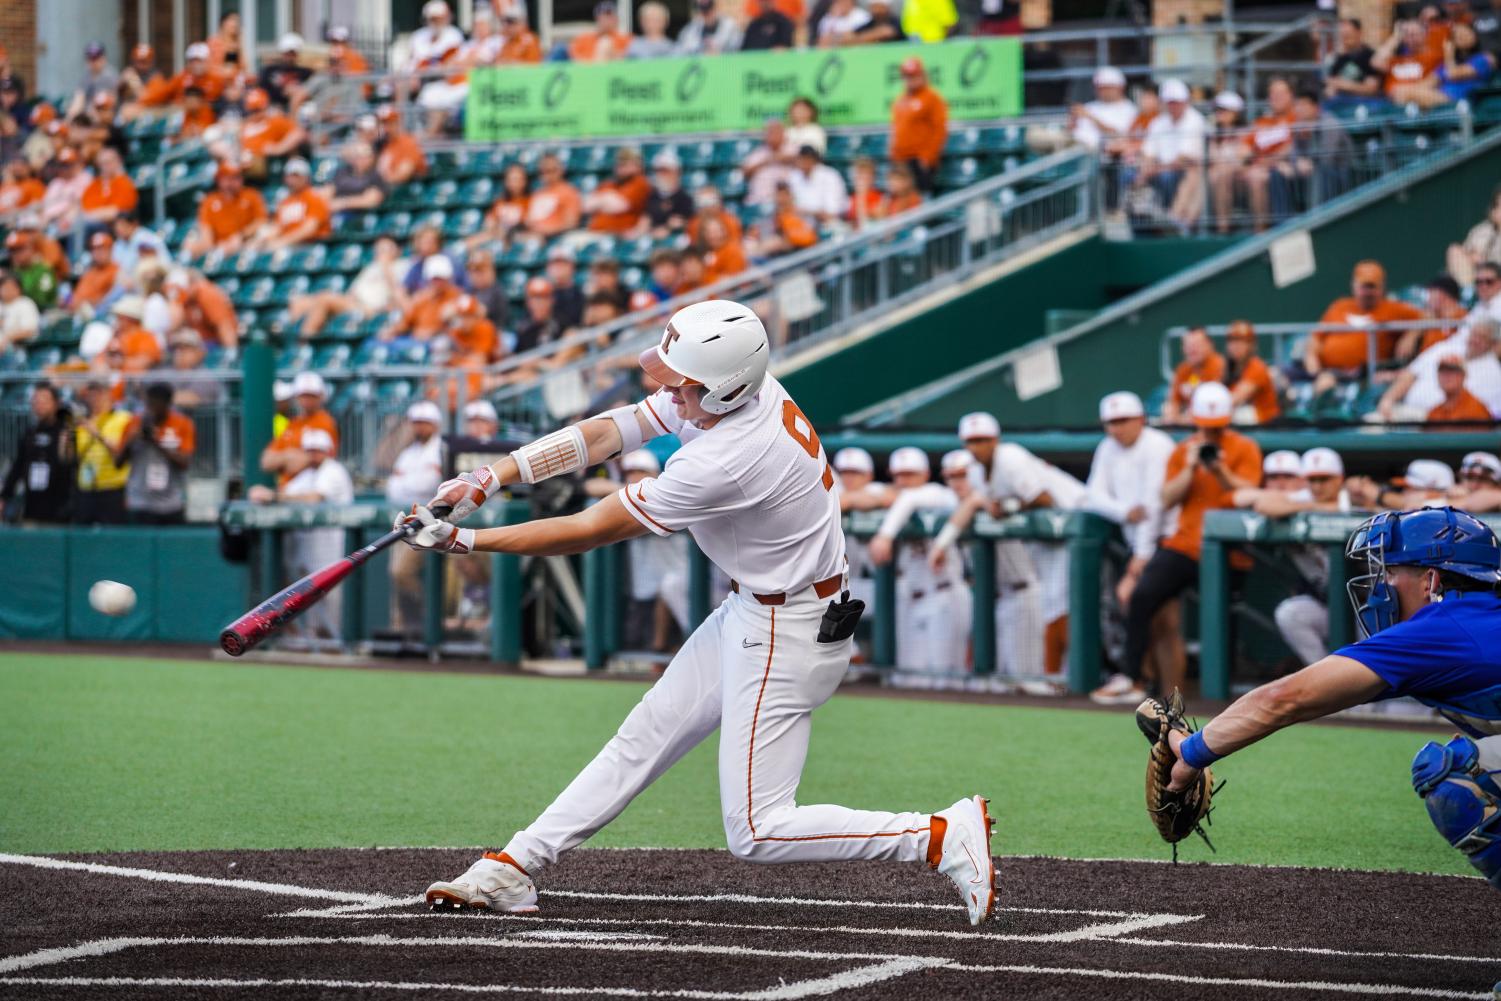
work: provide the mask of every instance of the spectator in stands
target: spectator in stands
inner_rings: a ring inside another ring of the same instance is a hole
[[[23,294],[20,280],[13,271],[0,272],[0,355],[19,344],[23,344],[36,338],[40,330],[40,313],[35,302]]]
[[[594,29],[578,34],[568,46],[568,58],[577,62],[603,62],[626,58],[631,42],[631,36],[620,30],[616,4],[611,0],[601,0],[593,7]]]
[[[404,312],[385,326],[379,333],[380,340],[411,342],[427,341],[443,330],[449,319],[466,296],[455,280],[455,270],[451,260],[445,254],[431,254],[421,263],[423,287],[413,294]],[[470,308],[478,309],[470,298]]]
[[[303,440],[304,431],[319,430],[329,435],[331,443],[325,451],[332,452],[338,445],[338,429],[335,420],[324,407],[328,392],[326,384],[318,372],[302,371],[293,380],[291,388],[297,404],[298,414],[289,421],[283,433],[266,446],[259,459],[263,471],[278,475],[283,483],[307,466],[309,460]]]
[[[196,86],[187,88],[184,92],[181,107],[181,120],[179,128],[174,137],[174,141],[181,142],[191,139],[202,137],[207,130],[216,123],[217,119],[213,103],[204,89]]]
[[[1210,382],[1225,383],[1227,369],[1225,358],[1216,351],[1213,342],[1205,328],[1195,326],[1186,333],[1182,341],[1183,360],[1176,368],[1163,408],[1161,417],[1164,424],[1175,425],[1183,423],[1191,400],[1199,385]]]
[[[582,209],[590,214],[588,228],[591,232],[622,235],[632,232],[643,219],[646,206],[651,196],[652,186],[644,174],[642,155],[639,150],[631,147],[621,147],[616,151],[612,176],[583,197]]]
[[[75,482],[73,417],[60,400],[57,388],[47,381],[34,385],[30,395],[32,420],[21,436],[0,489],[0,516],[13,507],[18,489],[24,484],[25,494],[20,506],[20,522],[25,523],[55,524],[65,523],[71,518],[72,490]]]
[[[88,413],[76,423],[74,447],[77,463],[77,479],[74,500],[74,521],[80,524],[122,524],[126,521],[125,488],[130,472],[127,450],[126,432],[135,420],[129,412],[115,407],[114,396],[108,382],[92,380],[85,385],[82,397]]]
[[[1229,390],[1218,382],[1204,382],[1194,392],[1188,409],[1197,431],[1176,446],[1167,463],[1161,498],[1164,509],[1179,508],[1177,528],[1152,555],[1131,595],[1126,615],[1126,645],[1121,671],[1090,695],[1092,700],[1103,704],[1136,705],[1146,694],[1142,686],[1142,664],[1152,637],[1152,619],[1161,607],[1197,582],[1205,512],[1232,506],[1235,490],[1259,486],[1262,457],[1256,442],[1230,429],[1233,405]],[[1180,686],[1185,663],[1180,659],[1170,664],[1159,664],[1158,689],[1165,694]],[[1232,574],[1242,573],[1250,567],[1249,557],[1236,551],[1230,558]]]
[[[1212,118],[1206,137],[1206,155],[1203,167],[1186,170],[1175,195],[1173,218],[1186,229],[1197,224],[1202,213],[1205,200],[1204,189],[1206,178],[1228,175],[1232,177],[1243,161],[1245,152],[1244,100],[1235,92],[1223,91],[1214,98]],[[1231,221],[1226,215],[1216,221],[1227,229]]]
[[[1342,18],[1338,27],[1338,48],[1325,63],[1323,93],[1326,106],[1334,108],[1362,105],[1374,107],[1382,102],[1383,72],[1372,66],[1373,50],[1363,42],[1361,22],[1356,18]]]
[[[70,311],[86,316],[91,316],[103,311],[103,307],[119,292],[120,274],[118,265],[113,260],[113,237],[107,231],[97,231],[89,239],[89,262],[75,284],[67,307]]]
[[[1264,424],[1275,420],[1280,413],[1277,389],[1269,366],[1257,354],[1257,338],[1253,326],[1246,320],[1237,320],[1230,324],[1227,334],[1226,353],[1228,360],[1224,381],[1230,389],[1235,407],[1234,422],[1238,424]]]
[[[524,228],[530,197],[530,178],[525,167],[519,163],[513,161],[503,171],[501,179],[501,191],[486,213],[482,229],[465,242],[470,246],[491,241],[499,241],[508,245],[517,232]]]
[[[325,291],[293,296],[288,307],[288,323],[300,323],[299,332],[305,338],[316,337],[330,317],[351,312],[366,320],[404,306],[406,292],[403,282],[408,266],[394,237],[383,233],[374,243],[372,260],[362,268],[345,292]]]
[[[1111,140],[1123,138],[1128,134],[1137,116],[1137,106],[1126,97],[1126,76],[1114,66],[1102,66],[1096,70],[1093,79],[1095,99],[1087,103],[1072,105],[1069,112],[1070,128],[1074,141],[1092,150],[1107,150]]]
[[[674,55],[677,46],[667,33],[670,21],[670,13],[666,5],[656,0],[648,0],[638,8],[636,21],[641,34],[632,38],[627,54],[630,59],[653,59]]]
[[[695,211],[693,199],[682,187],[682,165],[676,154],[665,148],[653,157],[651,191],[646,201],[644,214],[631,235],[638,237],[650,234],[654,239],[661,239],[683,231]]]
[[[1157,546],[1164,525],[1160,493],[1168,460],[1175,446],[1171,437],[1159,429],[1147,426],[1144,404],[1134,392],[1118,391],[1101,398],[1099,414],[1106,434],[1094,451],[1086,485],[1088,492],[1087,509],[1119,523],[1131,554],[1114,593],[1123,610]],[[1156,651],[1160,639],[1155,628],[1152,649]]]
[[[428,167],[426,155],[417,137],[403,128],[398,110],[392,104],[383,104],[377,109],[376,116],[382,134],[377,160],[377,169],[388,187],[393,190],[411,181],[426,175]]]
[[[232,11],[221,14],[216,32],[205,41],[209,51],[209,65],[221,68],[239,68],[242,64],[241,54],[242,44],[242,21],[239,12]]]
[[[541,63],[543,55],[538,38],[527,26],[525,8],[519,4],[513,4],[500,13],[500,47],[492,62],[497,65],[522,65]],[[645,18],[644,8],[640,17]]]
[[[319,193],[326,201],[331,212],[369,211],[379,208],[386,198],[387,188],[376,167],[374,150],[364,142],[355,141],[344,144],[340,162],[329,184],[318,188]]]
[[[1272,221],[1269,202],[1270,180],[1283,164],[1292,148],[1294,118],[1293,111],[1293,90],[1286,79],[1276,78],[1269,83],[1267,95],[1267,114],[1258,117],[1244,136],[1242,151],[1238,160],[1218,163],[1211,167],[1209,176],[1215,211],[1217,229],[1228,233],[1236,188],[1245,191],[1253,226],[1258,231],[1268,228]]]
[[[906,40],[899,20],[893,13],[891,0],[866,0],[866,6],[871,18],[849,38],[841,43],[848,45],[866,45],[893,42],[901,42]]]
[[[1501,264],[1501,186],[1493,192],[1486,217],[1470,229],[1463,243],[1450,245],[1446,253],[1446,269],[1462,287],[1471,287],[1475,282],[1476,268],[1483,263]],[[0,201],[0,211],[4,211],[4,204]]]
[[[199,90],[204,101],[210,105],[219,99],[228,81],[224,74],[212,68],[208,63],[209,50],[207,44],[196,42],[187,46],[185,54],[185,68],[173,77],[158,76],[145,88],[139,102],[148,109],[184,104],[189,89]]]
[[[289,156],[308,142],[307,133],[287,114],[273,104],[267,90],[257,87],[247,91],[242,103],[246,116],[240,130],[240,143],[247,173],[254,179],[263,180],[268,176],[271,162]]]
[[[366,59],[351,43],[351,32],[347,25],[332,25],[327,31],[328,52],[323,74],[334,78],[366,74],[371,71]]]
[[[190,257],[199,257],[214,249],[226,255],[237,253],[245,243],[267,220],[267,209],[260,192],[245,185],[241,167],[229,162],[221,162],[215,170],[215,190],[206,195],[199,206],[196,227],[184,242],[184,252]]]
[[[229,350],[237,347],[239,334],[238,319],[230,297],[218,286],[199,271],[176,265],[167,274],[164,291],[167,298],[171,316],[169,330],[187,329],[196,332],[204,341]]]
[[[203,338],[196,329],[185,327],[175,331],[169,338],[169,368],[163,374],[173,389],[175,404],[187,410],[219,403],[224,398],[225,384],[221,377],[200,378],[190,374],[202,372],[206,355]]]
[[[119,451],[129,460],[129,471],[123,495],[127,519],[131,524],[162,526],[184,524],[186,508],[186,475],[195,450],[196,434],[194,422],[185,414],[173,408],[173,388],[167,382],[153,382],[145,388],[143,413],[127,426]]]
[[[741,162],[740,166],[747,183],[745,204],[749,206],[766,206],[772,203],[777,185],[789,180],[796,151],[787,141],[785,127],[780,118],[768,118],[764,124],[761,144],[754,148]]]
[[[694,194],[695,215],[686,224],[685,231],[690,241],[697,241],[700,229],[708,218],[717,218],[724,224],[734,238],[739,239],[743,234],[743,228],[739,217],[732,211],[725,207],[719,190],[711,184],[706,184],[699,187]]]
[[[153,255],[164,260],[170,255],[163,240],[156,233],[140,224],[138,216],[135,212],[123,212],[116,216],[111,228],[115,240],[113,254],[122,276],[133,276],[141,259]]]
[[[1307,341],[1301,370],[1290,370],[1293,378],[1315,378],[1315,392],[1322,393],[1340,381],[1359,377],[1369,359],[1380,362],[1392,359],[1399,335],[1395,330],[1370,333],[1363,329],[1344,331],[1316,330]],[[1374,325],[1419,320],[1423,313],[1415,307],[1386,297],[1386,278],[1384,269],[1376,260],[1358,262],[1352,273],[1352,296],[1334,300],[1320,319],[1325,324],[1364,328]]]
[[[115,333],[104,354],[104,365],[110,372],[140,372],[148,370],[160,363],[162,356],[162,346],[157,337],[144,327],[145,303],[143,297],[134,294],[122,296],[114,302],[110,313]]]
[[[757,224],[749,248],[752,256],[763,258],[778,256],[813,246],[818,240],[816,225],[811,219],[799,211],[789,185],[780,183],[776,190],[773,210],[767,218]],[[685,289],[698,286],[688,285],[685,279]]]
[[[914,40],[931,43],[943,41],[955,29],[959,19],[955,3],[951,0],[906,0],[902,6],[901,23],[903,33]],[[1044,105],[1054,105],[1063,103],[1060,99],[1040,102]]]
[[[630,291],[622,284],[620,272],[620,262],[614,258],[601,256],[595,259],[590,265],[584,292],[587,300],[600,296],[610,299],[622,313],[626,310],[630,297]]]
[[[457,267],[458,262],[442,249],[441,234],[439,227],[432,225],[423,225],[414,231],[411,238],[411,252],[408,259],[410,263],[403,278],[403,287],[407,294],[415,294],[426,282],[424,267],[427,260],[435,256],[445,258],[450,266],[450,274],[456,278],[461,286],[466,283]]]
[[[98,172],[83,191],[80,203],[84,219],[89,223],[107,225],[121,212],[135,211],[138,203],[138,194],[136,188],[124,171],[120,154],[112,148],[106,147],[100,151],[94,162]]]
[[[116,93],[120,85],[119,75],[108,61],[106,49],[103,43],[95,41],[87,44],[84,50],[85,67],[80,85],[69,100],[65,114],[70,118],[84,113],[93,106],[94,97],[100,93]]]
[[[80,157],[72,147],[65,146],[59,150],[55,159],[58,166],[58,172],[47,186],[41,205],[42,222],[58,235],[67,235],[82,219],[81,199],[94,178],[84,169]]]
[[[851,184],[849,208],[847,218],[857,229],[881,218],[881,212],[884,196],[877,186],[877,167],[873,158],[863,156],[856,159],[851,166]]]
[[[1449,338],[1424,351],[1396,376],[1382,397],[1375,414],[1366,416],[1368,420],[1413,422],[1427,420],[1434,409],[1446,405],[1457,406],[1462,399],[1456,395],[1467,383],[1488,413],[1501,413],[1501,361],[1496,358],[1497,323],[1487,316],[1470,321]],[[1449,377],[1446,384],[1441,370],[1456,363],[1464,369],[1459,378]]]
[[[741,51],[778,51],[792,48],[796,43],[797,26],[793,19],[770,3],[758,4],[746,4],[743,9],[743,15],[750,17],[745,26],[741,44]],[[801,0],[797,0],[797,6],[801,8]],[[752,14],[752,7],[760,7]]]
[[[525,228],[532,235],[548,238],[576,229],[580,224],[583,203],[578,189],[566,180],[563,163],[556,154],[549,153],[543,156],[538,163],[538,185],[527,204]]]
[[[1490,423],[1495,419],[1488,407],[1465,388],[1467,368],[1466,359],[1451,353],[1439,360],[1437,371],[1438,384],[1444,399],[1427,413],[1425,421],[1430,424],[1455,423]]]
[[[464,420],[464,436],[481,442],[493,440],[499,436],[500,422],[498,414],[493,404],[489,400],[480,399],[470,401],[463,409],[462,415]]]
[[[1418,82],[1404,88],[1403,103],[1411,102],[1422,108],[1431,108],[1453,103],[1469,98],[1473,92],[1490,81],[1496,69],[1497,55],[1481,49],[1476,31],[1469,25],[1461,22],[1453,24],[1442,44],[1442,62]]]
[[[45,186],[36,176],[35,171],[28,160],[18,155],[4,163],[4,182],[0,184],[0,224],[9,224],[21,211],[39,203],[45,194]]]
[[[385,489],[386,501],[393,506],[404,510],[429,501],[443,479],[446,461],[442,433],[442,414],[437,404],[424,400],[408,406],[403,438],[408,442],[395,457]],[[410,635],[419,634],[423,621],[423,602],[422,573],[426,560],[420,551],[402,545],[403,553],[392,552],[390,571],[396,628]]]
[[[555,301],[554,314],[565,329],[575,326],[580,322],[584,307],[584,294],[577,281],[576,257],[568,247],[556,245],[549,249],[545,266],[545,275],[549,282]]]
[[[785,135],[788,147],[795,152],[805,146],[812,146],[822,157],[827,149],[827,132],[819,122],[819,109],[810,98],[800,96],[793,99],[788,105]]]
[[[1442,61],[1442,49],[1428,45],[1428,30],[1422,21],[1415,19],[1399,19],[1395,22],[1392,34],[1374,53],[1370,62],[1372,68],[1385,74],[1387,96],[1395,103],[1402,104],[1414,99],[1416,94],[1424,89],[1423,80],[1436,70]]]
[[[677,294],[681,295],[702,287],[704,283],[705,265],[702,252],[692,245],[682,251],[679,264],[680,278]]]
[[[465,269],[468,279],[469,293],[479,305],[481,312],[497,330],[505,330],[510,328],[510,312],[509,297],[499,281],[493,257],[487,250],[474,250],[469,253],[465,262]],[[605,259],[614,264],[613,259]]]
[[[718,8],[718,0],[693,0],[689,22],[680,32],[675,46],[678,55],[709,55],[733,52],[740,48],[741,34],[739,26],[732,17],[722,16]]]
[[[946,101],[929,83],[922,61],[916,57],[909,57],[900,67],[904,90],[892,102],[891,132],[888,154],[891,163],[905,162],[912,168],[919,190],[929,193],[933,190],[936,172],[948,134],[948,109]]]
[[[1164,109],[1148,126],[1141,153],[1142,162],[1133,182],[1137,188],[1149,187],[1155,195],[1158,210],[1166,212],[1169,218],[1180,226],[1189,226],[1201,210],[1199,206],[1190,206],[1178,197],[1181,182],[1186,174],[1201,167],[1205,154],[1206,120],[1192,105],[1189,89],[1181,80],[1170,78],[1160,83],[1158,94]]]
[[[132,47],[129,65],[123,68],[120,74],[120,94],[123,107],[121,111],[133,117],[143,97],[155,82],[163,76],[155,64],[155,53],[152,46],[143,42]]]
[[[168,267],[160,259],[148,258],[138,265],[134,278],[134,285],[142,299],[141,326],[154,337],[159,347],[165,344],[166,337],[172,326],[171,310],[165,296],[165,281]]]
[[[659,301],[665,301],[675,296],[681,280],[681,252],[670,248],[661,248],[654,251],[648,261],[649,283],[646,289]]]
[[[1404,331],[1398,341],[1396,351],[1397,357],[1413,357],[1454,335],[1457,324],[1467,316],[1468,312],[1461,300],[1462,294],[1457,282],[1447,274],[1440,274],[1429,281],[1425,287],[1425,316],[1431,319],[1450,321],[1447,325],[1421,330]]]
[[[469,91],[469,72],[472,68],[495,65],[505,41],[499,30],[499,21],[490,7],[475,7],[472,19],[472,35],[445,63],[451,75],[429,81],[423,85],[417,97],[417,105],[427,113],[427,134],[434,138],[441,137],[449,125],[451,117],[463,108]]]
[[[17,280],[22,294],[41,310],[51,309],[58,303],[59,281],[56,272],[39,254],[33,241],[23,231],[13,231],[6,237],[5,245],[10,257],[10,271]]]
[[[819,47],[832,47],[852,44],[855,34],[866,26],[871,18],[868,12],[852,0],[831,0],[825,13],[812,26],[812,32]]]
[[[893,164],[888,170],[888,192],[882,192],[875,188],[876,168],[874,160],[862,157],[853,164],[854,187],[848,217],[858,228],[873,222],[883,220],[918,207],[923,201],[916,187],[916,180],[909,165],[904,163]]]
[[[264,225],[252,242],[253,249],[271,251],[324,239],[331,231],[331,213],[328,203],[311,185],[311,168],[307,161],[298,156],[288,161],[283,171],[283,179],[288,192],[276,207],[273,219]]]
[[[516,331],[515,353],[521,353],[554,341],[563,335],[565,328],[555,314],[555,297],[553,285],[548,279],[539,276],[531,279],[526,283],[524,301],[526,315]],[[530,377],[531,371],[523,377],[519,371],[511,374],[514,379]]]
[[[453,25],[452,14],[445,0],[427,0],[422,7],[423,26],[412,33],[408,42],[408,61],[404,68],[408,73],[434,69],[445,63],[464,43],[464,37],[461,31]]]
[[[1287,158],[1278,164],[1271,178],[1270,192],[1272,215],[1281,218],[1296,212],[1300,203],[1312,207],[1338,195],[1350,186],[1354,147],[1351,138],[1337,118],[1321,109],[1317,94],[1311,91],[1302,91],[1295,96],[1293,104],[1294,125],[1292,147]]]
[[[744,249],[738,239],[733,238],[725,226],[717,219],[709,219],[702,228],[700,236],[705,268],[704,280],[707,285],[744,272],[748,266]]]
[[[837,170],[823,162],[818,150],[811,146],[804,146],[799,149],[795,162],[795,167],[787,182],[798,212],[811,217],[821,223],[833,222],[846,216],[849,205],[849,194],[843,177]]]

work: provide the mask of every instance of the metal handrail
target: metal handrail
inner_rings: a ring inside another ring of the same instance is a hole
[[[1290,360],[1289,347],[1301,338],[1316,333],[1367,333],[1367,375],[1377,367],[1375,334],[1398,333],[1416,330],[1424,331],[1436,329],[1456,330],[1468,324],[1467,317],[1449,319],[1434,317],[1408,321],[1393,321],[1371,324],[1341,324],[1318,321],[1300,322],[1254,323],[1256,336],[1270,338],[1273,343],[1273,359],[1280,364]],[[1231,328],[1228,324],[1171,327],[1166,331],[1160,344],[1160,370],[1165,380],[1170,380],[1174,374],[1172,344],[1181,340],[1192,330],[1203,330],[1212,338],[1226,336]]]
[[[194,190],[191,171],[179,181],[169,185],[167,178],[169,165],[180,160],[196,159],[205,154],[206,147],[202,140],[196,137],[164,148],[158,153],[152,179],[154,190],[154,224],[160,226],[166,216],[165,205],[167,198],[184,191]]]

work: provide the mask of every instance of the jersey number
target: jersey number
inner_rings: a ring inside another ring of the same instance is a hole
[[[810,421],[797,405],[789,399],[783,403],[783,422],[785,430],[803,449],[812,459],[818,459],[821,446],[819,438]],[[831,468],[825,462],[821,481],[826,490],[832,489],[833,477]]]

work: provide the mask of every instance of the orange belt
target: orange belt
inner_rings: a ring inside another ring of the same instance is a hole
[[[844,577],[843,572],[822,580],[814,582],[811,586],[819,599],[828,598],[839,592]],[[787,597],[786,591],[769,594],[754,594],[750,595],[759,603],[768,606],[779,606],[785,604]],[[732,580],[730,586],[731,590],[737,594],[740,590],[738,583]]]

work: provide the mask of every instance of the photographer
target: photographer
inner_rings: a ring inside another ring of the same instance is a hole
[[[1151,639],[1151,624],[1157,610],[1197,582],[1205,511],[1232,507],[1236,490],[1259,486],[1262,461],[1261,449],[1253,440],[1228,428],[1235,404],[1223,383],[1207,382],[1197,387],[1189,403],[1189,415],[1198,430],[1178,445],[1169,458],[1161,494],[1163,510],[1179,507],[1177,530],[1163,541],[1146,565],[1130,597],[1126,615],[1127,636],[1122,670],[1089,696],[1098,704],[1134,706],[1147,696],[1141,682],[1141,666]],[[1180,646],[1169,663],[1160,663],[1156,689],[1165,694],[1181,686],[1187,658]],[[1232,553],[1230,560],[1232,573],[1248,570],[1251,562],[1245,554]]]
[[[188,416],[172,408],[173,391],[169,383],[157,382],[146,386],[144,412],[126,429],[122,449],[131,461],[125,489],[125,506],[129,523],[141,525],[179,525],[185,522],[186,476],[195,448],[195,425]]]

